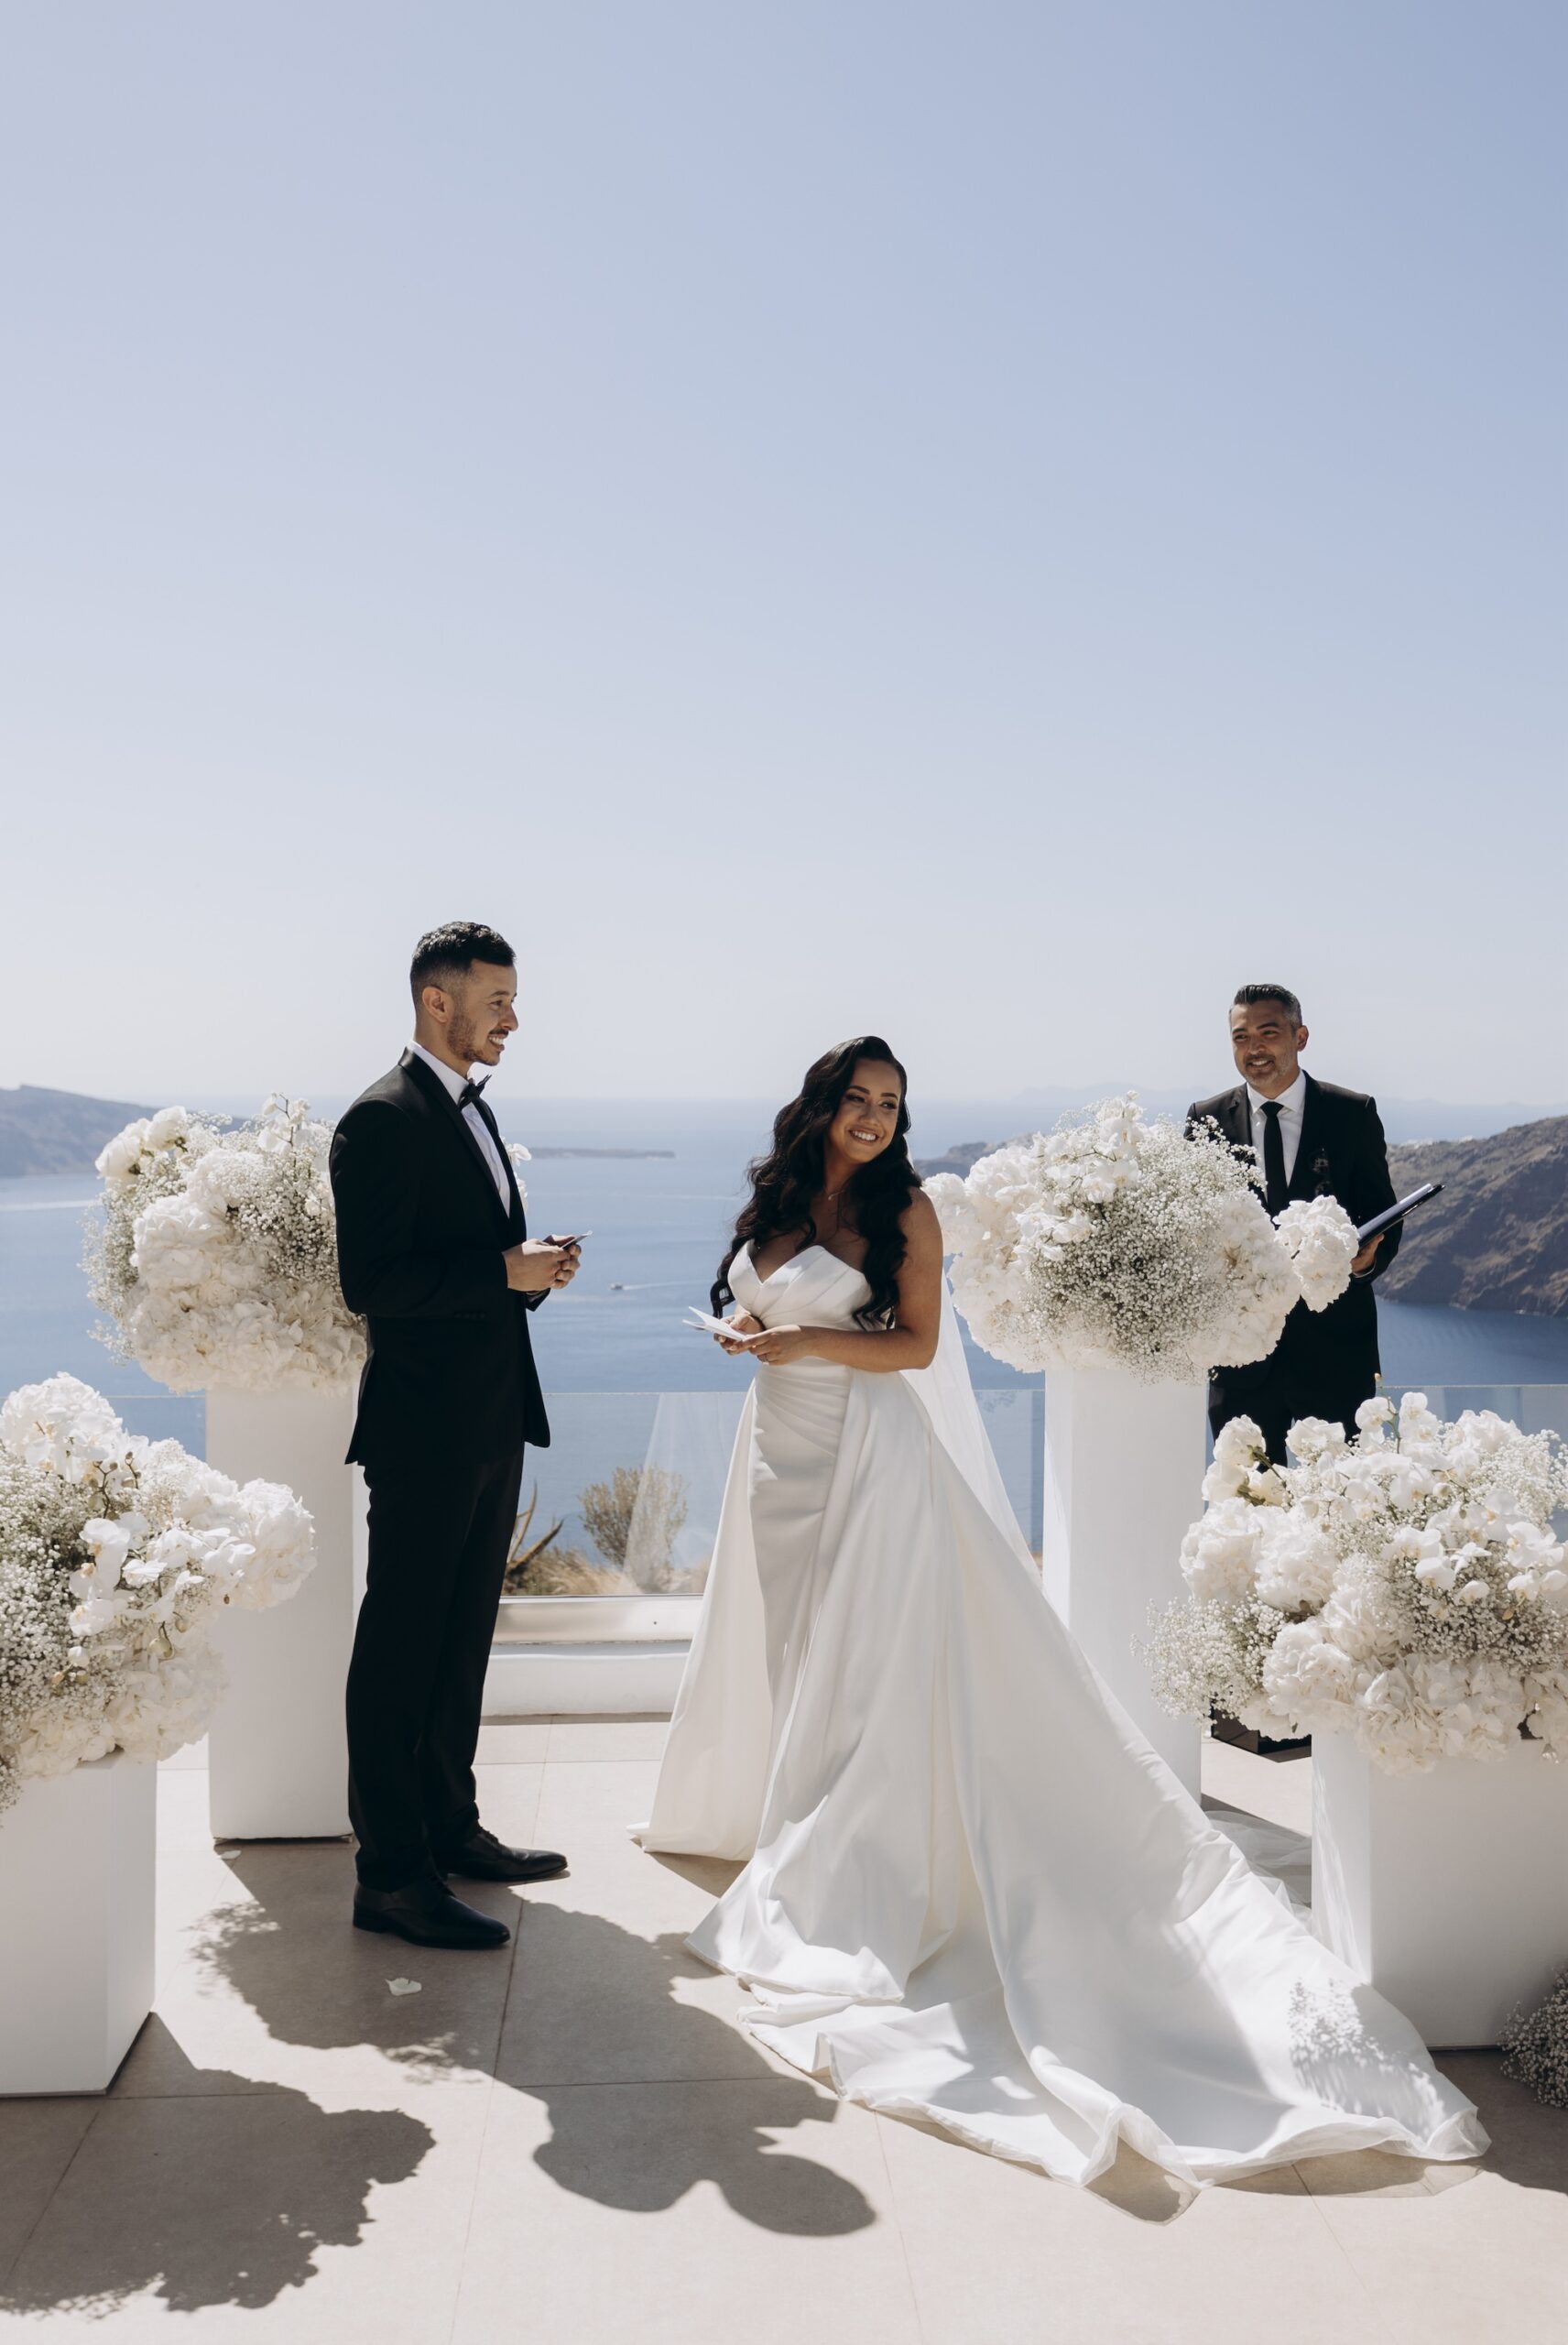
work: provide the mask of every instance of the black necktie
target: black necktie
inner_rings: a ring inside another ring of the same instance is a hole
[[[1262,1102],[1262,1113],[1265,1122],[1263,1154],[1267,1209],[1272,1217],[1283,1211],[1288,1202],[1288,1184],[1285,1168],[1279,1103],[1274,1099]]]

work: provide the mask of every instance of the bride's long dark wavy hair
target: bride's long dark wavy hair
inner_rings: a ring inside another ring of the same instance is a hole
[[[824,1183],[825,1140],[860,1061],[871,1060],[892,1064],[899,1077],[900,1097],[894,1137],[879,1156],[856,1169],[842,1194],[841,1211],[867,1244],[862,1271],[872,1292],[855,1316],[866,1325],[887,1324],[897,1308],[898,1274],[907,1250],[900,1218],[921,1181],[908,1154],[909,1108],[906,1070],[881,1036],[865,1035],[844,1042],[825,1053],[807,1071],[800,1093],[775,1118],[772,1149],[747,1167],[753,1193],[737,1219],[731,1242],[710,1294],[715,1314],[733,1298],[728,1274],[737,1253],[748,1240],[756,1249],[780,1234],[803,1231],[802,1247],[818,1242],[811,1205]]]

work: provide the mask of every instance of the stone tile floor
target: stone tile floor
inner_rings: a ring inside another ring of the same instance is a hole
[[[1568,2336],[1568,2121],[1501,2081],[1494,2057],[1468,2055],[1447,2064],[1479,2101],[1497,2146],[1479,2169],[1422,2168],[1381,2154],[1312,2164],[1192,2199],[1132,2155],[1087,2194],[844,2105],[772,2061],[734,2027],[738,1991],[684,1954],[681,1940],[726,1871],[644,1857],[625,1835],[650,1795],[660,1724],[561,1721],[487,1728],[481,1754],[486,1821],[504,1834],[566,1848],[572,1871],[543,1890],[474,1892],[519,1925],[513,1949],[497,1957],[428,1955],[347,1929],[350,1857],[339,1844],[251,1845],[220,1856],[209,1838],[201,1764],[170,1765],[160,1777],[160,1969],[158,2007],[107,2098],[0,2103],[0,2333],[53,2338],[377,2340],[377,2345],[638,2344],[897,2345],[1251,2345],[1277,2331],[1296,2345],[1480,2345]],[[1217,1803],[1259,1820],[1288,1856],[1306,1820],[1307,1770],[1214,1749],[1210,1790]],[[419,1994],[391,1994],[395,1976],[418,1979]]]

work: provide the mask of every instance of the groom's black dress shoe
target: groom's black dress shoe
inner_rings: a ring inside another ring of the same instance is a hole
[[[360,1884],[355,1889],[353,1914],[354,1927],[368,1931],[394,1934],[416,1945],[459,1949],[495,1948],[509,1942],[510,1932],[505,1924],[459,1900],[441,1881],[427,1876],[392,1892],[380,1892]]]
[[[433,1860],[440,1873],[497,1882],[523,1882],[543,1881],[566,1871],[566,1857],[554,1851],[515,1849],[506,1846],[493,1834],[475,1824],[463,1841],[447,1849],[433,1851]]]

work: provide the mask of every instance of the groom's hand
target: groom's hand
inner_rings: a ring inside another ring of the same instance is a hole
[[[577,1258],[572,1249],[546,1240],[526,1240],[504,1250],[507,1287],[522,1292],[545,1292],[567,1282],[577,1267]]]

